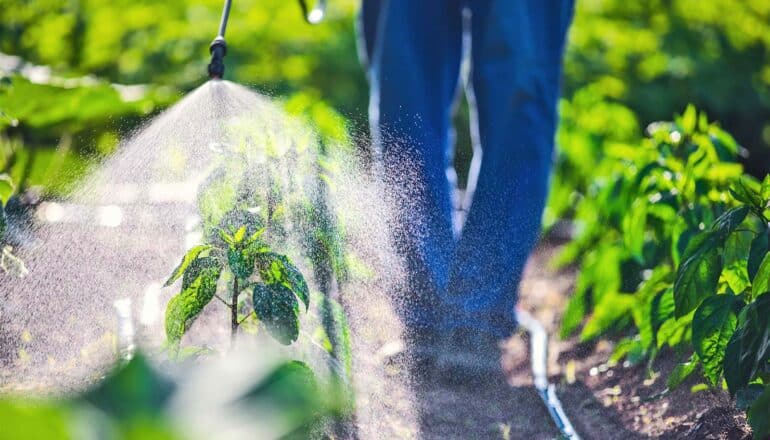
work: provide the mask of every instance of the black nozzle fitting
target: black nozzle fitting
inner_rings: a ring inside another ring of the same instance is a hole
[[[227,49],[225,41],[222,36],[217,36],[212,42],[210,46],[211,61],[208,66],[208,74],[211,79],[222,79],[223,77],[225,68],[224,63],[224,56],[226,55]]]

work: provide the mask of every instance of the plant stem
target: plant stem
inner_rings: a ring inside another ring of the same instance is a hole
[[[234,341],[236,336],[237,330],[239,324],[238,319],[238,305],[239,287],[238,278],[234,276],[233,285],[232,299],[231,310],[231,341],[235,342]]]

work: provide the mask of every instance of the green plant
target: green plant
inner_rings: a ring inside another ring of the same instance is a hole
[[[723,377],[730,394],[740,394],[741,405],[746,410],[756,438],[763,438],[770,433],[766,420],[770,410],[770,297],[770,255],[768,244],[770,204],[770,175],[761,184],[745,179],[738,180],[729,191],[740,204],[726,212],[710,227],[692,238],[678,270],[673,292],[675,315],[684,316],[694,310],[692,321],[692,343],[696,358],[702,366],[703,374],[713,386],[721,386]]]
[[[289,344],[297,339],[299,332],[300,301],[307,308],[309,304],[309,291],[303,275],[286,256],[274,252],[261,237],[266,231],[266,227],[258,227],[252,222],[241,226],[224,225],[217,230],[220,239],[191,248],[166,282],[166,287],[182,277],[182,291],[170,300],[167,306],[165,324],[168,341],[173,344],[178,344],[184,334],[201,311],[215,297],[222,301],[230,310],[231,335],[234,339],[241,322],[255,316],[275,339],[284,344]],[[217,283],[226,270],[229,298],[223,298],[217,295]],[[244,313],[247,307],[241,296],[249,292],[252,306]]]
[[[767,435],[768,385],[770,378],[770,308],[770,275],[769,230],[770,176],[760,183],[743,175],[743,168],[735,162],[741,150],[730,136],[690,107],[672,123],[655,123],[648,128],[649,137],[639,146],[608,144],[592,179],[573,209],[578,234],[560,255],[559,264],[576,263],[579,269],[575,293],[566,310],[562,331],[566,336],[583,324],[580,336],[584,341],[633,327],[635,331],[619,341],[611,360],[625,358],[634,364],[647,359],[650,365],[660,351],[668,346],[690,357],[674,369],[667,378],[669,390],[678,386],[699,370],[711,386],[725,386],[738,397],[739,405],[746,410],[757,439]]]

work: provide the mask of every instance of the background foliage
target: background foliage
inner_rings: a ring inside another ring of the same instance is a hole
[[[0,171],[10,169],[21,189],[38,184],[57,194],[89,163],[86,159],[111,152],[121,134],[203,82],[208,46],[215,32],[221,9],[221,0],[172,0],[161,2],[145,0],[0,0],[0,53],[21,58],[0,57],[0,93]],[[616,0],[580,0],[565,59],[564,93],[571,100],[588,87],[603,101],[621,104],[633,111],[640,125],[668,118],[691,102],[722,124],[752,154],[746,168],[757,176],[768,170],[770,138],[770,3],[763,0],[730,1],[658,0],[631,2]],[[326,22],[314,28],[304,23],[294,1],[268,0],[235,1],[228,30],[228,78],[282,97],[295,96],[302,104],[296,110],[306,112],[323,126],[338,130],[340,120],[328,107],[347,117],[353,127],[365,127],[366,83],[356,56],[354,16],[357,0],[332,0]],[[457,159],[463,169],[469,158],[468,131],[460,129]],[[600,109],[624,112],[619,105]],[[111,84],[143,85],[130,88],[116,87]]]

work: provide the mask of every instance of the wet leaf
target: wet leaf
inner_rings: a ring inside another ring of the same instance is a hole
[[[177,345],[194,320],[215,295],[218,281],[222,269],[220,264],[213,258],[209,257],[197,258],[184,273],[181,292],[172,298],[167,305],[165,320],[165,327],[167,339],[172,346]]]
[[[299,304],[296,295],[284,284],[277,283],[275,284],[258,284],[254,286],[253,297],[254,312],[270,334],[282,344],[287,345],[295,341],[299,334]]]
[[[203,252],[214,248],[210,245],[199,245],[190,249],[182,259],[178,266],[174,270],[168,280],[164,283],[164,287],[170,286],[172,284],[183,274],[192,263]]]
[[[303,275],[295,265],[290,261],[288,257],[272,252],[266,252],[257,254],[257,266],[260,276],[265,284],[282,284],[297,296],[307,309],[309,306],[309,290]]]
[[[695,349],[704,366],[704,375],[715,387],[720,381],[723,370],[723,362],[725,349],[737,325],[737,318],[736,307],[740,302],[739,298],[731,294],[723,294],[708,298],[699,306],[694,315],[692,323],[692,342]]]

